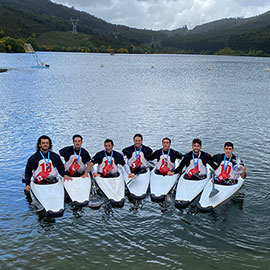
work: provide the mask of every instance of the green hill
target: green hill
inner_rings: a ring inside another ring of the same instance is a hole
[[[6,36],[18,39],[28,40],[28,42],[35,43],[36,48],[44,50],[89,51],[96,51],[105,52],[111,48],[120,52],[143,53],[146,51],[156,53],[203,53],[208,54],[221,53],[226,53],[242,55],[270,55],[270,11],[258,16],[245,19],[241,18],[229,18],[216,21],[197,26],[193,30],[188,30],[186,26],[171,31],[165,30],[159,31],[145,30],[118,25],[108,23],[85,12],[82,12],[62,5],[56,4],[48,0],[26,0],[22,1],[14,0],[0,0],[0,51],[14,51],[14,41],[6,41]],[[71,18],[80,20],[77,27],[78,35],[71,34],[72,29]],[[6,49],[9,44],[13,49]]]

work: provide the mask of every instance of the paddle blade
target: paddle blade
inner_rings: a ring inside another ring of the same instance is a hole
[[[211,198],[218,194],[219,192],[217,189],[213,188],[209,195],[209,198]]]
[[[88,206],[93,209],[97,209],[100,208],[103,203],[103,199],[98,195],[92,195],[89,201],[89,202]]]

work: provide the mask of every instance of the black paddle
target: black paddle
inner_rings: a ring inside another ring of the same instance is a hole
[[[209,198],[211,198],[218,194],[219,192],[219,190],[215,189],[214,178],[215,176],[213,171],[211,172],[212,184],[212,189],[209,195]]]
[[[88,206],[93,209],[97,209],[100,208],[103,203],[103,199],[97,194],[97,189],[98,189],[96,185],[95,180],[92,180],[92,184],[91,195],[90,194],[91,200],[90,198]]]

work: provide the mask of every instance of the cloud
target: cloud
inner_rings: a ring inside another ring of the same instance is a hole
[[[189,29],[201,24],[224,18],[239,17],[249,17],[261,14],[270,10],[270,5],[269,1],[261,0],[123,0],[56,0],[52,1],[55,2],[69,6],[69,7],[74,6],[76,9],[85,11],[108,22],[116,24],[121,24],[132,27],[157,30],[162,29],[168,29],[170,30],[182,27],[186,24]]]

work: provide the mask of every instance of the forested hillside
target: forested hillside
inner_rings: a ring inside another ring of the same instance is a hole
[[[23,51],[23,45],[25,41],[32,43],[33,47],[40,50],[72,51],[91,52],[107,52],[112,51],[124,53],[186,53],[251,55],[270,56],[270,12],[254,17],[245,19],[241,18],[232,18],[220,20],[198,26],[191,30],[184,26],[181,28],[170,31],[166,30],[156,31],[132,28],[108,23],[87,13],[76,10],[62,5],[56,4],[48,0],[0,0],[0,52],[19,52]],[[77,27],[78,33],[77,35],[72,34],[72,27],[71,18],[79,20]]]

